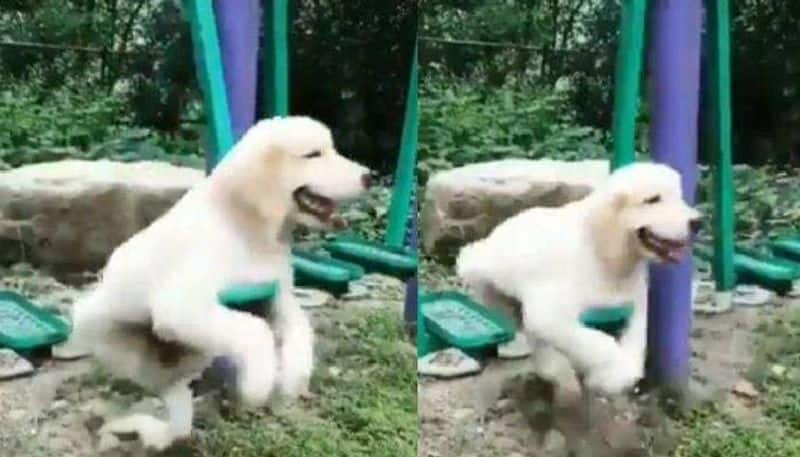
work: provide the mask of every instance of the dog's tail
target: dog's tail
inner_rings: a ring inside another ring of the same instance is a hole
[[[485,256],[483,243],[479,242],[474,242],[464,246],[460,251],[456,260],[456,272],[458,277],[468,286],[475,286],[484,282],[488,276],[485,268],[487,256]]]

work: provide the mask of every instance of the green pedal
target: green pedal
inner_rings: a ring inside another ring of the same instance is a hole
[[[627,326],[630,319],[633,313],[633,306],[629,304],[620,306],[597,308],[589,309],[580,315],[580,320],[583,325],[590,328],[598,330],[613,336],[618,337]]]
[[[793,290],[793,282],[800,277],[800,270],[784,260],[768,256],[752,256],[738,250],[734,254],[733,262],[738,284],[754,284],[775,292],[781,296]],[[705,246],[695,246],[694,251],[695,255],[708,262],[713,262],[713,250]]]
[[[466,295],[456,292],[443,292],[426,294],[420,298],[420,309],[425,330],[437,339],[451,346],[456,347],[468,353],[494,347],[498,345],[512,340],[514,336],[514,328],[512,322],[503,315],[472,300]]]
[[[296,286],[321,289],[329,292],[338,297],[348,292],[350,282],[362,278],[365,272],[363,268],[355,264],[330,257],[298,250],[293,250],[292,265],[294,269],[294,282]]]
[[[371,242],[355,238],[341,238],[325,244],[325,248],[333,257],[360,265],[369,272],[378,273],[406,280],[416,274],[418,262],[416,254],[409,249],[388,246],[383,244]]]
[[[776,256],[782,257],[795,262],[800,262],[800,238],[794,237],[786,237],[777,239],[769,243],[769,247]]]
[[[221,304],[231,309],[262,315],[269,310],[277,295],[279,287],[276,281],[258,283],[248,284],[239,284],[226,288],[218,294],[218,299]]]
[[[9,348],[17,352],[25,352],[49,346],[65,341],[68,337],[71,330],[68,324],[58,318],[55,314],[42,310],[21,295],[10,291],[0,291],[0,347]]]

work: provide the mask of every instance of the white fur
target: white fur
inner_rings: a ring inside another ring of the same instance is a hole
[[[555,347],[566,355],[577,369],[584,373],[587,386],[614,395],[630,387],[642,377],[645,358],[647,322],[647,261],[657,257],[643,246],[635,234],[639,228],[646,227],[659,236],[675,240],[688,240],[690,233],[689,223],[700,215],[683,201],[679,174],[667,166],[648,163],[637,163],[622,168],[613,173],[606,184],[583,199],[560,208],[531,208],[499,224],[488,237],[464,247],[457,260],[457,273],[482,301],[491,306],[507,305],[509,300],[521,305],[520,316],[525,330]],[[588,308],[623,303],[634,302],[634,316],[619,342],[604,333],[581,326],[578,317]],[[661,197],[658,203],[644,202],[655,195]]]
[[[114,441],[107,436],[136,431],[145,445],[158,450],[191,433],[192,403],[188,385],[217,355],[229,356],[238,364],[238,391],[246,405],[263,406],[275,389],[286,397],[295,397],[306,389],[313,367],[313,332],[307,316],[294,299],[290,251],[291,232],[296,222],[324,229],[327,224],[299,211],[291,195],[297,187],[307,186],[317,193],[337,201],[356,197],[366,188],[362,177],[369,171],[337,154],[328,127],[304,116],[263,120],[251,128],[209,177],[187,193],[160,218],[117,248],[112,254],[96,289],[74,306],[74,341],[92,350],[94,356],[117,376],[125,377],[160,395],[168,408],[168,421],[136,414],[109,422],[102,430],[103,442]],[[217,302],[217,293],[232,284],[276,280],[280,288],[270,323],[262,318],[225,308]],[[163,360],[167,342],[183,350],[171,360]],[[321,157],[303,157],[313,151],[321,151]]]

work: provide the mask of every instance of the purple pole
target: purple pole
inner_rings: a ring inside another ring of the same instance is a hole
[[[226,88],[234,139],[238,140],[241,136],[255,121],[259,33],[261,14],[258,0],[214,0],[214,7],[220,42]]]
[[[681,172],[684,198],[693,205],[698,172],[697,161],[697,124],[699,91],[702,7],[701,0],[655,0],[653,10],[653,32],[650,50],[652,84],[650,94],[652,106],[651,141],[654,161],[666,163]],[[691,286],[693,267],[691,256],[687,255],[677,266],[654,266],[651,271],[648,345],[650,350],[649,376],[658,385],[683,392],[688,386],[690,353],[689,340],[692,315]]]
[[[234,140],[237,141],[255,121],[259,37],[260,9],[258,0],[214,0],[214,8],[222,58],[226,90]],[[225,357],[214,359],[213,370],[221,375],[224,382],[234,384],[236,377],[236,369],[233,361]]]

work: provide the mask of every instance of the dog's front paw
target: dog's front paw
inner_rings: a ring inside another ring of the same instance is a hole
[[[292,358],[287,354],[283,357],[282,368],[279,378],[279,388],[281,396],[286,399],[293,400],[309,392],[309,386],[313,368],[313,361],[311,357],[296,357]]]
[[[618,395],[632,388],[643,376],[643,365],[637,363],[633,360],[623,359],[622,363],[610,364],[597,368],[588,375],[585,379],[585,386],[591,390],[598,391],[607,395]]]
[[[260,407],[266,404],[273,390],[275,379],[273,367],[268,363],[251,363],[246,365],[242,370],[238,388],[241,399],[244,404],[249,407]]]

